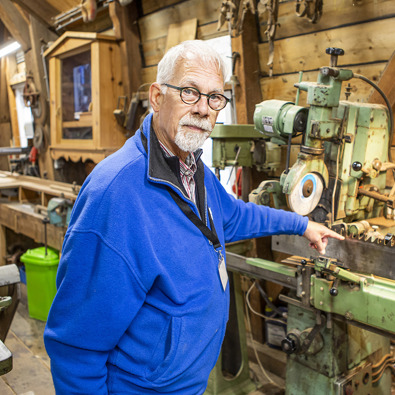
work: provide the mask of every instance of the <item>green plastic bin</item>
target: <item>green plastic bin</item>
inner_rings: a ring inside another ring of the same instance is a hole
[[[29,250],[21,256],[20,260],[25,264],[26,274],[26,280],[28,304],[29,316],[38,320],[47,321],[48,313],[56,293],[56,277],[59,260],[59,253],[55,250],[47,247],[47,256],[45,253],[45,247],[41,247]]]

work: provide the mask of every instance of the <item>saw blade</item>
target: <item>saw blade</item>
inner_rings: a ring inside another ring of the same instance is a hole
[[[288,206],[292,209],[291,210],[301,215],[306,215],[313,211],[319,202],[323,191],[323,182],[320,176],[316,174],[312,173],[307,173],[297,182],[290,194],[287,195]]]

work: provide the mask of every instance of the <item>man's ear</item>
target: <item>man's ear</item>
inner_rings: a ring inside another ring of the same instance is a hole
[[[161,92],[161,88],[159,84],[155,82],[150,87],[149,94],[149,98],[151,106],[154,111],[154,112],[158,112],[162,101],[163,96]]]

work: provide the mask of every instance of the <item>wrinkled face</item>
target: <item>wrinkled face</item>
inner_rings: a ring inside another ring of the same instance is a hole
[[[164,87],[154,82],[150,89],[150,97],[151,105],[154,111],[153,124],[156,133],[160,141],[176,155],[184,160],[189,152],[193,151],[202,145],[211,132],[214,126],[218,115],[218,111],[212,110],[208,105],[207,97],[202,96],[198,102],[192,105],[185,104],[180,97],[180,91],[172,88],[168,87],[166,93],[162,94],[160,89]],[[169,84],[180,87],[193,87],[206,94],[219,93],[223,94],[223,87],[224,85],[222,73],[216,65],[211,63],[202,64],[199,60],[182,60],[177,64],[174,76]]]

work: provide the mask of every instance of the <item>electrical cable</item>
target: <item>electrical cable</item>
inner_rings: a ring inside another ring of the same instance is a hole
[[[378,376],[373,378],[373,373],[372,376],[372,382],[373,384],[379,381],[383,375],[386,369],[389,367],[394,370],[395,366],[394,365],[395,361],[394,359],[390,359],[382,366],[378,372],[375,372],[375,375],[378,374]]]
[[[391,145],[391,144],[393,137],[393,132],[394,124],[393,113],[392,108],[389,102],[389,101],[384,93],[375,83],[371,81],[367,78],[361,75],[357,74],[353,74],[354,77],[362,80],[369,84],[375,89],[377,90],[384,100],[388,108],[389,112],[390,131],[389,136],[389,142],[388,157],[390,162],[392,162]]]
[[[268,320],[276,322],[283,324],[285,323],[285,320],[283,320],[266,316],[254,310],[250,303],[249,298],[250,294],[252,290],[256,285],[256,279],[254,282],[247,292],[246,297],[246,302],[249,309],[256,315],[264,319],[264,320]]]
[[[276,306],[273,303],[269,298],[266,293],[261,286],[257,280],[255,280],[255,285],[258,290],[268,306],[274,311],[282,317],[286,318],[286,313],[282,311]]]
[[[252,311],[249,301],[249,295],[253,288],[254,288],[255,282],[251,285],[251,286],[247,292],[246,297],[246,303],[248,307],[247,309],[246,307],[246,319],[252,342],[251,342],[255,357],[260,368],[263,374],[267,379],[270,383],[275,385],[275,383],[270,377],[267,373],[262,364],[259,357],[254,341],[252,333],[252,329],[249,315],[248,310],[249,308]]]
[[[373,365],[372,366],[372,370],[378,369],[376,371],[372,371],[372,383],[375,383],[379,381],[383,375],[385,370],[389,367],[390,368],[394,371],[395,369],[395,360],[394,356],[390,353],[384,355],[380,361]]]
[[[386,359],[391,358],[394,356],[390,353],[386,354],[385,354],[379,362],[373,365],[372,364],[372,369],[376,369],[380,367],[385,361]]]

